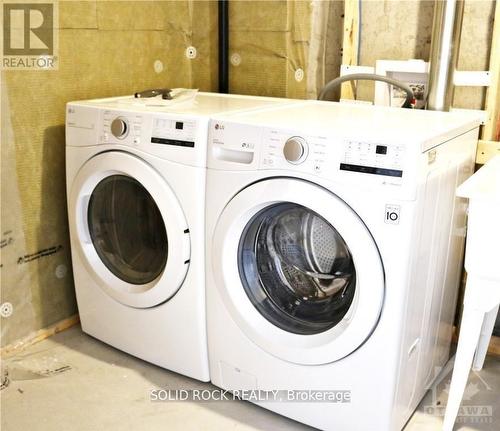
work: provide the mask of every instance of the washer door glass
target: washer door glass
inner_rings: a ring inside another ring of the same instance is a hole
[[[317,213],[303,206],[293,203],[281,203],[267,207],[256,214],[249,222],[245,228],[239,244],[238,261],[240,277],[248,297],[260,313],[269,321],[283,330],[298,334],[316,334],[332,328],[343,319],[350,307],[355,294],[356,274],[352,256],[346,243],[333,226]]]
[[[104,179],[95,187],[90,198],[88,208],[88,223],[90,235],[97,254],[109,270],[117,277],[126,282],[133,284],[146,284],[152,282],[161,274],[165,267],[168,255],[168,240],[165,225],[160,211],[151,195],[140,183],[131,177],[124,175],[112,175]]]

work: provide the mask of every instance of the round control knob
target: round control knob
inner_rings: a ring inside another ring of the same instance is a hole
[[[123,138],[127,135],[128,131],[128,125],[126,120],[122,118],[118,117],[113,120],[111,124],[111,133],[117,138]]]
[[[290,137],[286,142],[284,146],[283,151],[284,156],[287,161],[293,164],[299,164],[303,162],[307,157],[308,149],[307,142],[303,138],[299,137]]]

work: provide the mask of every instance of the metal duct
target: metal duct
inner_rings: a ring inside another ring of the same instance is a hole
[[[448,111],[451,106],[453,94],[453,76],[457,62],[461,31],[464,5],[463,0],[435,0],[434,15],[430,56],[429,87],[428,96],[427,109],[442,111]]]

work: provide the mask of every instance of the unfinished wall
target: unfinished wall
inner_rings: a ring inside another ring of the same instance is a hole
[[[59,6],[59,69],[55,71],[3,71],[1,75],[2,108],[1,163],[1,303],[10,302],[15,309],[10,317],[1,319],[1,345],[5,346],[36,330],[56,322],[76,312],[69,251],[64,170],[64,125],[65,103],[74,100],[129,94],[137,90],[155,87],[191,87],[213,91],[217,91],[217,2],[207,1],[60,1]],[[340,75],[344,1],[301,0],[249,1],[232,0],[230,4],[230,92],[235,93],[314,99],[325,82]],[[364,1],[362,3],[360,56],[362,65],[374,66],[377,59],[428,59],[434,1]],[[459,64],[461,70],[485,70],[488,64],[494,0],[466,0]],[[475,108],[482,106],[482,89],[457,89],[454,106]],[[368,83],[359,87],[359,98],[373,99],[373,89]],[[185,49],[193,45],[199,53],[194,60],[186,59]]]
[[[342,2],[273,0],[275,1],[234,1],[230,3],[229,13],[230,27],[230,91],[234,93],[296,98],[314,98],[324,82],[328,46],[338,53],[341,45],[335,36],[329,39],[327,34],[330,9],[334,4],[341,6]],[[340,26],[336,32],[341,35]]]
[[[217,4],[212,2],[176,1],[166,2],[60,1],[59,6],[59,69],[54,71],[2,71],[1,95],[2,109],[1,162],[1,303],[10,302],[13,306],[13,314],[1,322],[1,345],[5,346],[35,331],[68,317],[76,312],[69,246],[65,191],[64,138],[65,105],[68,101],[128,94],[138,90],[156,87],[192,87],[208,90],[216,90],[217,52],[216,40]],[[198,55],[193,61],[186,58],[185,49],[190,45],[197,47]]]
[[[362,1],[361,26],[361,43],[359,64],[365,66],[375,66],[376,59],[395,60],[422,59],[428,62],[431,41],[434,1],[430,0],[400,1],[378,0],[376,1]],[[487,70],[488,68],[493,17],[495,0],[465,0],[464,15],[458,65],[458,70]],[[482,88],[462,87],[455,90],[453,106],[462,108],[481,109],[485,92]],[[374,89],[373,84],[364,82],[358,85],[358,98],[364,100],[373,100]]]
[[[495,0],[467,0],[464,5],[464,17],[462,27],[461,41],[458,62],[458,70],[481,71],[488,70],[489,66],[490,53],[495,9]],[[479,109],[484,108],[485,89],[478,87],[455,87],[453,106],[458,108]]]
[[[236,93],[298,98],[315,98],[319,89],[328,81],[337,77],[340,73],[344,2],[340,0],[326,1],[294,1],[278,0],[272,1],[231,1],[230,6],[230,91]],[[383,0],[363,0],[361,4],[361,40],[359,65],[374,66],[377,59],[396,60],[421,59],[428,61],[430,48],[434,7],[434,0],[415,0],[405,1]],[[465,0],[463,27],[458,66],[460,70],[488,70],[488,65],[494,7],[494,0]],[[462,87],[455,90],[454,107],[479,109],[483,106],[485,90],[477,87]],[[358,99],[373,100],[374,85],[365,81],[358,84]]]
[[[283,0],[278,1],[246,2],[232,2],[229,7],[230,37],[230,91],[234,93],[262,95],[286,97],[288,95],[299,96],[305,94],[305,80],[298,82],[294,80],[293,75],[296,69],[304,68],[305,52],[298,30],[303,20],[295,28],[295,4]],[[309,15],[308,6],[304,1],[297,4],[306,8],[303,14],[307,19]]]

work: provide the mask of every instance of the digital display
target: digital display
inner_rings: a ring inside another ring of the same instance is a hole
[[[178,130],[183,130],[184,123],[182,122],[176,122],[175,124],[175,128]]]
[[[376,154],[386,155],[387,153],[387,146],[377,145],[376,148]]]
[[[194,148],[195,144],[195,143],[191,141],[187,141],[172,139],[162,138],[156,137],[152,137],[151,139],[151,143],[157,144],[170,145],[184,147]]]
[[[403,177],[403,170],[389,169],[369,166],[365,166],[350,164],[340,163],[340,170],[370,174],[381,175],[395,177]]]

